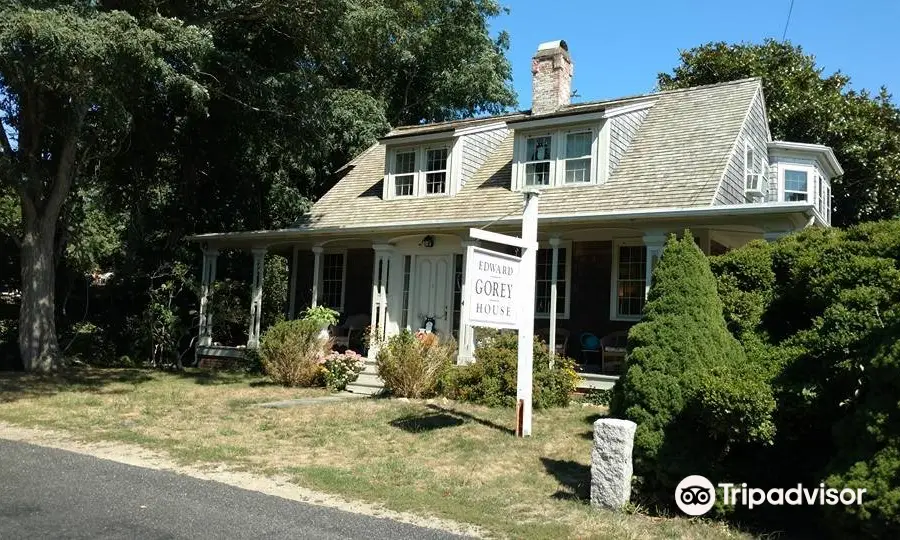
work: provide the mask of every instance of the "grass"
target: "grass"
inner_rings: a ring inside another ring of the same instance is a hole
[[[534,413],[534,437],[517,440],[511,433],[515,412],[442,401],[404,403],[396,400],[354,400],[280,409],[252,408],[253,403],[326,394],[321,389],[287,389],[267,384],[264,379],[242,375],[191,371],[181,374],[134,370],[81,370],[50,378],[18,374],[0,374],[0,420],[21,425],[67,431],[86,441],[121,441],[168,453],[173,459],[186,464],[225,464],[235,469],[267,474],[286,474],[303,487],[382,504],[388,508],[474,524],[498,536],[530,538],[732,538],[744,535],[718,524],[680,518],[651,517],[635,512],[627,514],[594,511],[588,504],[591,424],[604,410],[580,405]]]

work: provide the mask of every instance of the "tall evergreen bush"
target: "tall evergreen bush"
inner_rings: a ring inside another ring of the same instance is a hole
[[[610,414],[637,422],[634,451],[637,495],[646,503],[658,506],[672,506],[675,487],[684,476],[700,474],[714,480],[727,479],[733,457],[749,446],[769,444],[773,435],[772,412],[775,405],[766,378],[767,372],[757,364],[749,362],[740,344],[727,330],[716,282],[707,259],[694,243],[688,231],[682,239],[670,238],[653,273],[653,282],[641,322],[631,329],[628,340],[627,369],[614,388]]]

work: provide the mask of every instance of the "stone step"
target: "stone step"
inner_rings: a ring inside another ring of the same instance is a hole
[[[365,386],[372,386],[383,387],[383,382],[376,374],[372,373],[361,373],[358,377],[354,384]]]
[[[369,396],[376,395],[382,392],[383,387],[365,386],[353,384],[347,385],[346,391],[356,394]]]

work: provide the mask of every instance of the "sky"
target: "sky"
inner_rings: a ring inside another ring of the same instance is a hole
[[[781,39],[792,0],[759,0],[740,2],[726,0],[499,0],[511,13],[492,19],[491,32],[506,30],[512,38],[508,55],[513,65],[513,83],[518,95],[520,109],[529,109],[531,100],[531,58],[541,42],[565,39],[575,66],[573,88],[578,94],[572,101],[591,101],[654,91],[657,73],[671,71],[679,62],[679,51],[712,41],[759,43],[766,38]],[[900,0],[794,0],[786,38],[816,57],[817,64],[828,74],[839,70],[851,77],[851,88],[876,90],[885,84],[894,95],[893,103],[900,103]]]

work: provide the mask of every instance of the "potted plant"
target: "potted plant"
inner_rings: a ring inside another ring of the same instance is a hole
[[[303,315],[303,319],[312,321],[319,325],[320,329],[319,337],[326,340],[329,336],[328,328],[338,323],[339,312],[324,306],[315,306],[307,309]]]

